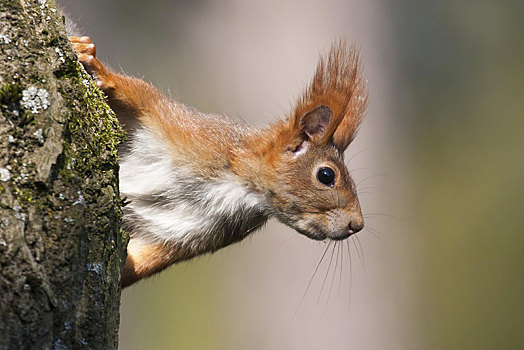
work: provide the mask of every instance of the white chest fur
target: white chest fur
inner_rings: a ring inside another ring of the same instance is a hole
[[[141,130],[132,142],[130,150],[122,157],[120,172],[120,188],[122,195],[132,202],[124,208],[124,228],[128,230],[133,238],[138,238],[156,243],[165,242],[190,248],[198,254],[218,249],[241,239],[264,224],[268,216],[264,196],[241,184],[234,174],[225,171],[218,177],[209,180],[196,175],[190,164],[177,164],[167,145],[148,131]]]

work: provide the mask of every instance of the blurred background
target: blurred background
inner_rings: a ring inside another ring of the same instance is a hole
[[[122,296],[120,349],[517,349],[524,343],[524,99],[524,1],[359,1],[235,0],[151,1],[61,0],[62,5],[96,43],[98,55],[111,66],[151,82],[167,94],[202,111],[221,113],[260,126],[285,114],[313,74],[319,53],[326,52],[337,37],[359,44],[371,98],[367,116],[357,138],[347,152],[350,170],[358,184],[367,228],[346,244],[330,247],[313,279],[312,275],[327,244],[311,241],[274,221],[242,243],[170,268],[164,273],[125,290]]]

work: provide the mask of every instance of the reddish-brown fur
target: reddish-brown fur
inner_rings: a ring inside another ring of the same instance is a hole
[[[72,37],[72,42],[80,60],[91,74],[95,75],[99,85],[108,96],[112,107],[117,110],[124,110],[133,117],[128,122],[131,127],[135,119],[166,140],[173,149],[174,156],[185,157],[199,168],[203,177],[213,177],[215,173],[227,168],[257,191],[277,193],[273,198],[273,205],[284,212],[294,203],[286,194],[278,195],[281,188],[295,189],[305,201],[314,200],[302,186],[309,180],[310,175],[297,170],[296,161],[290,155],[292,150],[301,145],[307,138],[301,124],[301,117],[320,106],[328,106],[333,114],[326,130],[308,140],[313,144],[310,156],[302,161],[304,169],[327,157],[331,166],[336,169],[339,189],[339,205],[345,204],[343,210],[359,214],[356,220],[362,220],[356,193],[342,159],[342,154],[353,139],[362,119],[367,102],[365,85],[360,74],[358,52],[353,48],[349,48],[342,42],[335,44],[326,58],[321,58],[312,81],[298,101],[294,109],[286,119],[278,121],[265,129],[257,130],[223,119],[203,118],[200,112],[169,100],[151,85],[141,80],[113,72],[105,68],[95,56],[95,47],[87,37]],[[162,270],[173,263],[191,257],[191,253],[167,244],[151,244],[136,240],[131,242],[122,278],[122,286],[127,286],[142,278]],[[319,195],[323,196],[323,187],[318,187]],[[318,214],[318,222],[326,219]],[[333,151],[331,144],[339,151]]]

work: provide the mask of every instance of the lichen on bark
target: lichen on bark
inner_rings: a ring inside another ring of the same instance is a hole
[[[119,317],[120,288],[119,283],[127,239],[119,229],[122,216],[118,186],[117,148],[123,137],[122,131],[100,92],[78,62],[66,36],[63,19],[52,2],[43,0],[0,0],[0,132],[0,296],[0,349],[21,349],[116,348]]]

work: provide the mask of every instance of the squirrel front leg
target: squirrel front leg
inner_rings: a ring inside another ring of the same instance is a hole
[[[108,97],[108,102],[120,121],[128,130],[134,128],[138,122],[153,129],[158,129],[161,116],[168,111],[161,110],[170,104],[167,98],[151,85],[141,80],[121,74],[116,73],[105,67],[96,56],[96,49],[89,37],[69,37],[72,44],[78,56],[79,60],[83,65],[88,73],[94,77],[97,85]],[[126,287],[143,278],[165,269],[177,259],[184,255],[183,251],[175,255],[175,250],[167,244],[154,244],[143,241],[138,238],[131,238],[127,248],[127,258],[122,272],[121,281],[122,287]]]
[[[70,37],[70,41],[79,58],[80,63],[82,63],[88,73],[94,77],[97,85],[108,96],[108,103],[116,114],[120,122],[127,128],[134,128],[138,122],[150,127],[155,128],[166,111],[160,110],[169,105],[169,100],[153,86],[139,79],[114,72],[103,65],[101,61],[96,57],[96,48],[94,43],[92,43],[89,37]]]

